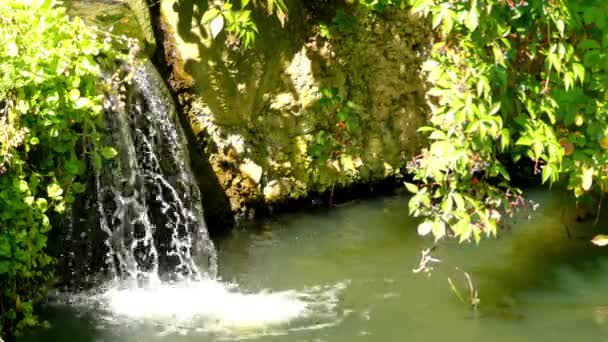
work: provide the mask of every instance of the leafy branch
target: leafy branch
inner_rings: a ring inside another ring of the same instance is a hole
[[[421,235],[432,233],[437,240],[449,235],[465,242],[496,234],[498,224],[503,214],[511,214],[515,205],[526,205],[524,200],[512,201],[513,196],[521,197],[522,191],[511,185],[511,177],[504,162],[516,163],[524,159],[531,160],[542,183],[562,183],[578,197],[590,195],[595,191],[605,192],[608,185],[608,126],[605,95],[608,57],[603,38],[608,31],[606,19],[600,15],[608,6],[602,1],[585,2],[561,0],[531,2],[494,0],[475,0],[464,2],[433,0],[410,0],[413,12],[429,18],[438,38],[423,66],[430,88],[427,94],[431,111],[429,126],[419,129],[430,139],[430,145],[410,163],[409,170],[414,176],[415,183],[406,185],[414,195],[408,204],[411,214],[425,218],[417,228]]]

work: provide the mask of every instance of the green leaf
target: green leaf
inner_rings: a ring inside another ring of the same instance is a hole
[[[29,190],[29,186],[27,182],[24,180],[18,180],[16,183],[17,186],[16,186],[19,191],[23,193],[27,192]]]
[[[564,33],[565,25],[564,21],[560,19],[558,19],[555,23],[559,33],[562,38],[564,37]]]
[[[504,128],[503,128],[500,133],[500,141],[501,151],[505,151],[508,147],[510,143],[510,132],[508,129]]]
[[[111,159],[115,158],[118,154],[117,150],[115,148],[111,147],[104,147],[101,151],[101,155],[106,159]]]
[[[77,89],[73,89],[69,92],[68,97],[72,102],[76,102],[79,98],[80,100],[80,91]]]
[[[75,108],[78,109],[84,109],[91,108],[94,104],[90,99],[85,97],[81,97],[75,101]]]
[[[206,24],[216,17],[222,13],[216,8],[212,8],[212,9],[207,10],[203,15],[201,22],[204,24]]]
[[[222,15],[218,15],[210,21],[209,26],[209,27],[211,34],[214,39],[217,37],[224,27],[224,22],[225,24],[224,18]]]
[[[580,41],[577,47],[579,49],[585,50],[594,49],[598,49],[601,47],[597,41],[590,39],[584,39]]]
[[[47,231],[50,227],[50,221],[47,215],[42,215],[42,220],[41,224]]]
[[[465,21],[465,25],[471,32],[476,30],[479,24],[479,13],[477,9],[477,7],[473,7],[468,13],[468,15]]]
[[[427,91],[427,95],[429,96],[433,96],[437,97],[443,95],[445,90],[441,88],[437,87],[434,87]]]
[[[506,66],[504,63],[504,55],[500,48],[496,45],[493,45],[492,48],[494,56],[494,59],[495,63],[503,66],[506,67]]]
[[[550,53],[547,57],[547,60],[550,68],[552,67],[559,73],[561,72],[562,68],[562,64],[560,59],[558,55],[554,53]]]
[[[86,189],[85,190],[85,186],[82,183],[76,182],[72,184],[71,188],[73,192],[77,194],[84,193]]]
[[[9,238],[6,236],[0,236],[0,258],[11,258],[12,254],[11,249],[11,244]]]
[[[499,111],[501,107],[501,102],[496,102],[492,107],[492,108],[488,114],[489,115],[493,115],[499,112]]]
[[[53,183],[47,186],[47,193],[50,198],[54,199],[60,197],[63,193],[63,189],[58,185],[59,184]]]
[[[597,235],[590,241],[594,244],[602,247],[608,245],[608,235],[598,234],[600,235]]]
[[[5,53],[9,57],[17,57],[19,54],[19,49],[16,43],[15,42],[11,42],[7,45]]]
[[[411,11],[414,13],[425,12],[429,5],[427,0],[414,0],[414,1],[411,6]]]
[[[451,213],[453,205],[452,197],[450,196],[446,196],[448,197],[445,197],[441,205],[441,208],[444,214]]]
[[[79,160],[74,158],[69,160],[65,163],[64,167],[67,172],[72,175],[80,175],[84,167],[83,166]]]
[[[461,194],[457,193],[452,193],[451,196],[456,204],[456,207],[458,211],[463,211],[466,209],[465,202]]]
[[[37,198],[36,201],[36,206],[40,211],[45,212],[48,208],[48,203],[46,199],[44,198]]]
[[[445,236],[446,232],[446,228],[444,222],[440,220],[438,220],[433,223],[432,232],[435,239],[435,241],[437,241]]]
[[[443,140],[447,139],[447,137],[445,133],[443,131],[439,130],[435,130],[429,135],[428,139],[433,140]]]
[[[444,11],[441,11],[433,15],[432,24],[432,26],[433,30],[437,28],[440,24],[443,19],[444,13]]]
[[[575,78],[576,79],[580,80],[581,84],[584,83],[585,74],[585,70],[584,66],[580,63],[573,63],[573,65],[572,65]]]
[[[62,201],[58,203],[54,206],[55,213],[56,212],[60,214],[63,214],[65,212],[66,206],[65,207],[66,202],[64,201]]]
[[[428,235],[433,229],[434,224],[433,223],[433,222],[427,220],[422,223],[418,225],[417,231],[419,235],[424,236]]]
[[[590,167],[583,167],[581,176],[582,178],[582,186],[583,190],[587,191],[591,188],[592,184],[594,170]]]
[[[518,145],[529,146],[533,144],[534,142],[534,141],[531,137],[527,136],[523,136],[518,139],[515,144]]]
[[[548,164],[544,166],[542,170],[542,183],[546,183],[546,181],[550,178],[552,171],[552,169],[550,164]]]
[[[575,77],[572,73],[568,72],[564,74],[563,79],[565,88],[567,91],[573,87],[575,79]],[[552,124],[555,122],[551,122]]]
[[[406,182],[404,182],[405,185],[407,190],[412,193],[414,193],[414,194],[418,192],[418,187],[414,184]]]

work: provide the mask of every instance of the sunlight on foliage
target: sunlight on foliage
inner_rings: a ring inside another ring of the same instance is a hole
[[[437,240],[447,235],[466,241],[496,234],[497,224],[503,214],[510,214],[517,205],[526,204],[521,199],[519,190],[511,186],[506,164],[528,159],[544,184],[564,183],[578,197],[597,191],[608,191],[608,127],[606,101],[608,90],[608,40],[607,1],[543,1],[475,0],[459,2],[435,0],[410,0],[413,12],[429,18],[437,38],[423,69],[430,86],[427,94],[431,110],[429,126],[419,129],[430,139],[430,145],[408,166],[417,184],[408,184],[408,189],[415,194],[410,201],[410,213],[425,218],[419,230],[421,234],[433,233]]]
[[[25,1],[21,0],[3,0],[0,4],[0,107],[0,206],[0,325],[0,331],[17,334],[39,323],[34,311],[34,304],[43,296],[45,288],[52,279],[52,260],[46,253],[47,235],[51,227],[50,217],[65,212],[66,208],[85,187],[77,181],[87,168],[87,158],[98,160],[115,157],[114,148],[101,146],[103,124],[102,91],[105,83],[101,81],[102,62],[112,63],[119,55],[113,45],[117,40],[128,45],[128,40],[114,38],[87,27],[77,18],[70,21],[63,8],[57,8],[52,0]]]
[[[250,48],[255,41],[256,36],[259,32],[257,26],[251,17],[251,10],[246,9],[251,2],[254,6],[261,6],[265,7],[269,14],[275,14],[283,27],[287,18],[287,7],[284,0],[268,0],[264,3],[253,0],[241,0],[240,6],[240,10],[235,10],[232,3],[227,2],[220,6],[212,7],[203,14],[202,23],[209,26],[209,29],[214,39],[224,30],[236,36],[243,44],[245,48]]]
[[[351,101],[341,97],[337,88],[322,87],[321,92],[323,96],[319,103],[321,110],[327,113],[328,120],[325,127],[315,135],[308,148],[308,154],[312,157],[313,165],[316,170],[329,170],[335,173],[346,172],[360,166],[361,162],[359,155],[361,150],[356,138],[360,137],[362,133],[359,113],[362,108]]]

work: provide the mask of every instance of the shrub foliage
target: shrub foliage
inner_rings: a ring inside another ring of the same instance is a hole
[[[102,123],[102,83],[100,61],[111,61],[118,56],[111,45],[113,38],[99,34],[76,18],[70,21],[63,8],[56,8],[53,0],[2,0],[0,4],[0,111],[0,333],[15,334],[39,323],[32,309],[51,280],[53,260],[45,251],[53,213],[63,213],[76,194],[84,191],[84,186],[76,180],[85,172],[87,157],[101,164],[101,159],[112,157],[116,152],[113,148],[100,146]]]
[[[411,213],[425,218],[418,228],[421,235],[432,233],[437,240],[447,235],[457,237],[460,241],[479,240],[483,235],[495,235],[500,217],[522,202],[519,190],[512,186],[507,165],[525,160],[531,161],[534,171],[544,183],[562,183],[578,197],[585,196],[593,192],[602,193],[608,189],[608,114],[607,109],[608,79],[608,22],[605,15],[608,3],[600,0],[544,0],[540,1],[498,0],[445,1],[440,0],[415,0],[410,3],[413,11],[429,17],[437,39],[423,68],[430,87],[427,94],[431,108],[429,126],[420,129],[427,134],[430,144],[410,165],[410,170],[415,176],[415,184],[406,184],[414,194],[409,204]]]

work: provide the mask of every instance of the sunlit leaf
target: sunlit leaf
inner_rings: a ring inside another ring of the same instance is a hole
[[[224,17],[221,15],[217,16],[211,20],[209,25],[211,34],[214,39],[217,37],[222,30],[224,26]]]
[[[584,167],[582,170],[582,175],[581,173],[582,181],[582,186],[583,190],[587,191],[591,188],[593,179],[593,175],[594,171],[593,168],[588,167]]]
[[[101,151],[101,155],[106,159],[112,159],[116,157],[118,153],[116,149],[112,147],[104,147]]]
[[[404,182],[405,185],[407,190],[412,193],[417,193],[418,191],[418,187],[414,184],[406,182]]]
[[[203,14],[203,16],[201,20],[202,23],[205,24],[209,22],[216,17],[222,14],[221,13],[217,8],[213,8],[208,10]]]
[[[437,241],[445,236],[446,232],[446,228],[444,222],[439,220],[438,220],[433,223],[432,230],[433,235],[435,239],[435,241]]]
[[[433,222],[429,221],[424,221],[423,223],[419,224],[417,230],[419,235],[424,236],[428,235],[433,229]]]
[[[60,197],[63,193],[63,189],[57,184],[55,183],[53,183],[47,186],[47,193],[50,198],[56,198]]]
[[[585,74],[585,69],[583,65],[579,63],[573,63],[573,65],[572,65],[575,78],[579,80],[582,84],[584,82]]]
[[[597,235],[590,241],[594,244],[602,247],[608,245],[608,235],[598,234],[600,235]]]
[[[467,18],[465,22],[465,26],[471,31],[475,31],[477,29],[479,22],[479,13],[477,8],[473,7],[469,12]]]

